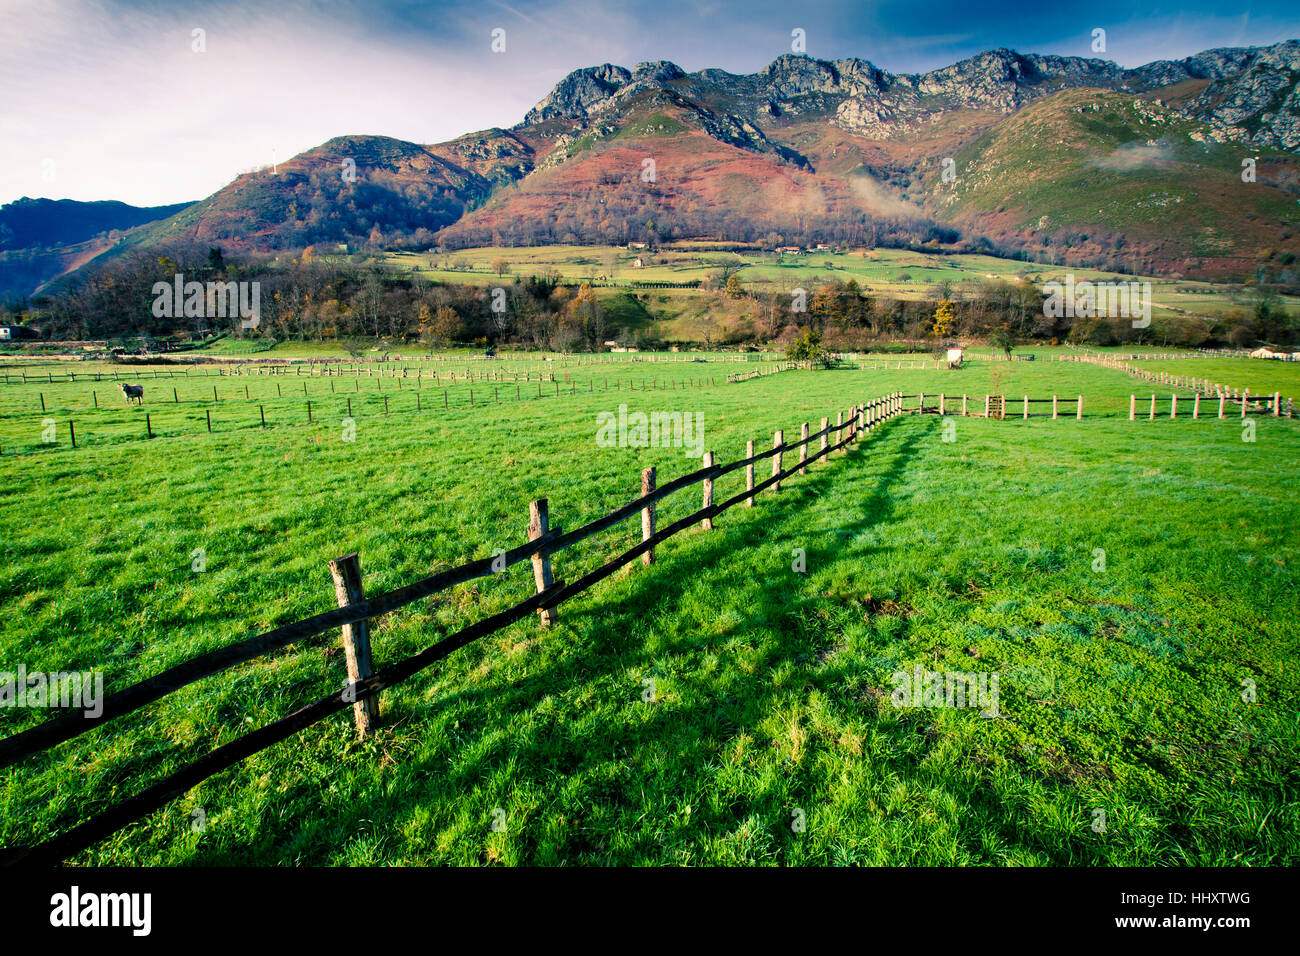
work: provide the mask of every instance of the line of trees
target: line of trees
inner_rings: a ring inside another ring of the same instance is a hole
[[[494,267],[499,281],[486,287],[433,281],[365,255],[319,255],[311,246],[295,257],[248,254],[232,258],[216,247],[182,245],[126,254],[93,272],[79,273],[59,291],[24,304],[0,308],[0,323],[28,324],[54,339],[194,339],[234,328],[236,334],[280,340],[383,340],[431,347],[473,343],[483,346],[516,343],[565,351],[599,349],[612,339],[628,343],[631,332],[612,323],[607,304],[589,284],[565,282],[555,270],[529,277],[509,276],[506,262]],[[1194,346],[1216,343],[1247,347],[1261,341],[1282,345],[1300,340],[1297,322],[1266,287],[1257,287],[1221,319],[1154,316],[1148,328],[1134,328],[1131,319],[1051,317],[1043,307],[1043,294],[1034,282],[993,280],[958,287],[943,281],[916,300],[877,294],[854,280],[821,281],[805,289],[746,289],[738,275],[724,267],[694,292],[692,304],[708,345],[776,344],[784,348],[810,330],[828,350],[863,349],[883,340],[938,344],[960,339],[1070,341],[1094,345],[1137,343]],[[178,273],[187,281],[260,283],[260,321],[257,329],[241,330],[237,321],[196,316],[156,317],[153,308],[155,282],[172,283]],[[621,293],[645,318],[654,319],[652,293]]]

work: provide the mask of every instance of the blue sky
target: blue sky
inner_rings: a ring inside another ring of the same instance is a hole
[[[483,0],[473,3],[339,2],[280,0],[273,2],[118,2],[114,0],[0,0],[0,203],[25,195],[160,204],[205,197],[244,170],[282,160],[338,134],[371,133],[430,143],[486,127],[512,125],[568,71],[586,65],[668,59],[690,71],[710,67],[752,73],[791,48],[791,30],[805,30],[808,54],[826,59],[859,56],[895,72],[922,72],[993,47],[1111,59],[1127,67],[1219,46],[1264,45],[1300,36],[1295,2],[1142,4],[1064,0],[1018,7],[1003,3],[894,0],[872,3],[679,0]],[[1106,29],[1106,54],[1091,52],[1093,29]],[[492,52],[492,31],[505,30],[505,53]],[[195,51],[194,30],[202,30],[204,50]]]

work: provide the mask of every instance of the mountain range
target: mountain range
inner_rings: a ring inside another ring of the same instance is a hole
[[[860,59],[824,60],[785,54],[757,73],[740,75],[710,68],[689,74],[671,62],[593,66],[569,73],[511,129],[489,129],[430,146],[377,136],[340,136],[269,170],[246,173],[203,201],[129,230],[115,249],[171,242],[204,243],[238,249],[297,248],[321,243],[396,248],[561,242],[595,243],[695,238],[774,245],[832,242],[905,245],[951,251],[981,250],[1047,261],[1200,278],[1243,278],[1261,273],[1294,284],[1300,243],[1300,40],[1260,48],[1226,48],[1128,69],[1106,60],[990,51],[925,74],[893,74]]]

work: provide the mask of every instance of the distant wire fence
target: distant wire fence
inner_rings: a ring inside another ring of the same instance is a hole
[[[322,410],[331,417],[354,417],[353,398],[360,395],[369,404],[357,407],[374,409],[373,397],[379,396],[385,416],[391,411],[420,414],[429,411],[484,407],[511,402],[605,392],[680,391],[718,386],[719,380],[716,376],[685,378],[655,375],[632,378],[606,377],[575,381],[571,373],[495,372],[423,376],[389,375],[397,387],[384,392],[384,375],[364,377],[377,379],[375,389],[362,390],[360,368],[350,376],[344,374],[317,376],[328,381],[328,392],[318,380],[316,392],[310,391],[311,376],[295,376],[297,382],[288,387],[274,375],[276,395],[253,396],[250,385],[212,385],[211,393],[179,395],[179,386],[162,386],[161,399],[150,398],[152,410],[134,421],[135,434],[122,437],[123,423],[111,423],[116,430],[112,438],[97,437],[87,432],[84,419],[79,437],[76,417],[50,418],[44,392],[38,392],[39,426],[28,426],[43,439],[28,446],[36,452],[63,445],[63,425],[70,448],[215,432],[227,428],[268,427],[280,424],[310,424],[321,420]],[[187,409],[184,426],[156,427],[152,417],[164,410]],[[101,409],[98,389],[92,388],[83,412],[98,413]],[[742,377],[727,376],[724,384],[788,369],[790,363],[769,371],[757,370]],[[126,400],[119,390],[101,406],[105,409],[122,406]],[[303,406],[286,411],[287,399],[296,397],[299,384]],[[232,403],[250,409],[244,416],[232,417],[228,410]],[[12,441],[8,448],[0,440],[0,455],[15,453]],[[223,407],[227,409],[224,417],[213,414]],[[204,411],[201,418],[194,414],[196,406]],[[250,414],[256,404],[257,416]]]
[[[610,363],[738,364],[756,362],[777,362],[785,359],[760,353],[738,353],[735,357],[714,355],[708,359],[684,354],[680,356],[631,351],[594,356],[550,358],[467,356],[415,356],[414,361],[427,364],[409,364],[413,359],[391,358],[345,362],[308,359],[287,361],[243,360],[233,359],[226,363],[182,368],[148,368],[148,361],[128,362],[120,359],[102,360],[102,364],[137,365],[137,370],[78,372],[70,370],[55,376],[52,370],[32,371],[14,362],[0,362],[4,372],[4,385],[72,383],[78,381],[126,381],[148,378],[231,377],[252,375],[324,377],[354,375],[409,378],[414,371],[417,378],[429,378],[428,364],[464,364],[500,362],[515,364],[529,363],[552,368],[582,367]],[[495,381],[514,381],[521,371],[491,371],[470,380]],[[431,376],[438,381],[439,373],[435,368]],[[554,375],[554,371],[536,373]]]
[[[1098,356],[1143,361],[1158,361],[1212,358],[1266,358],[1279,361],[1300,361],[1300,351],[1278,351],[1266,356],[1258,356],[1250,350],[1242,349],[1207,348],[1196,348],[1191,352],[1160,352],[1156,353],[1142,352],[1123,353],[1119,352],[1102,352],[1088,348],[1065,343],[1066,347],[1075,351]]]
[[[806,474],[809,466],[839,450],[904,412],[902,396],[890,393],[837,413],[834,425],[825,417],[815,433],[804,421],[799,440],[787,442],[781,429],[775,432],[771,449],[755,453],[753,440],[747,443],[745,457],[725,465],[715,465],[713,452],[704,452],[701,468],[657,487],[654,467],[641,471],[640,497],[569,533],[551,525],[546,497],[530,502],[527,543],[445,570],[390,592],[365,597],[358,554],[349,554],[329,562],[339,608],[291,623],[178,663],[157,675],[104,697],[95,716],[80,711],[45,721],[0,741],[0,770],[74,738],[200,680],[334,628],[342,628],[348,683],[344,689],[306,704],[286,716],[218,748],[128,798],[38,845],[13,847],[0,851],[2,863],[48,865],[63,861],[148,815],[208,778],[334,714],[352,708],[359,736],[371,735],[380,719],[378,693],[406,680],[469,643],[535,613],[544,628],[555,621],[559,604],[584,592],[639,557],[646,566],[654,561],[656,546],[699,523],[703,531],[713,530],[715,519],[736,505],[754,506],[756,495],[765,491],[779,492],[784,479]],[[375,672],[371,654],[370,621],[451,587],[497,573],[522,560],[531,561],[536,594],[464,628],[421,651]],[[554,578],[552,556],[586,539],[639,515],[643,539],[638,545],[568,583]],[[701,484],[701,508],[663,527],[656,528],[656,504],[671,494]],[[713,500],[716,480],[744,468],[746,489],[721,501]],[[755,482],[755,465],[771,458],[771,477]],[[783,456],[798,450],[797,461],[785,468]]]
[[[1207,396],[1219,400],[1221,407],[1225,402],[1240,406],[1243,417],[1250,413],[1271,414],[1276,417],[1295,418],[1295,408],[1293,399],[1281,396],[1280,392],[1258,394],[1252,397],[1249,388],[1231,387],[1202,378],[1190,376],[1178,376],[1162,371],[1154,371],[1130,365],[1126,362],[1113,357],[1088,354],[1076,356],[1058,356],[1059,361],[1091,364],[1120,371],[1145,381],[1195,392],[1199,396]]]

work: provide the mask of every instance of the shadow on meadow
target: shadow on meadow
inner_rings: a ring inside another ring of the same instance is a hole
[[[794,703],[808,683],[841,693],[851,665],[821,666],[791,687],[774,687],[770,674],[785,662],[811,662],[816,652],[801,618],[811,599],[793,592],[787,578],[758,575],[739,556],[790,536],[803,511],[861,474],[866,484],[853,521],[835,540],[853,541],[862,530],[889,522],[893,508],[890,493],[916,455],[916,432],[882,441],[875,434],[844,457],[786,481],[778,501],[770,491],[759,495],[753,512],[739,505],[718,518],[713,534],[695,532],[661,546],[657,563],[615,580],[622,597],[615,599],[608,583],[561,607],[558,627],[537,633],[532,641],[545,644],[545,663],[505,686],[467,687],[434,700],[385,711],[385,724],[419,736],[421,722],[445,720],[454,712],[461,736],[453,752],[442,744],[409,759],[384,788],[368,787],[342,810],[312,819],[300,828],[263,819],[257,830],[259,847],[198,846],[182,862],[214,865],[283,863],[287,859],[316,864],[337,857],[340,835],[372,827],[376,821],[398,830],[422,808],[453,799],[462,814],[465,794],[484,789],[483,834],[489,834],[491,777],[509,766],[514,787],[530,786],[554,794],[554,803],[535,812],[576,815],[583,811],[579,800],[564,794],[599,792],[604,811],[641,809],[645,801],[670,801],[692,783],[673,774],[653,773],[617,782],[633,753],[672,760],[683,778],[689,778],[739,734],[750,732],[783,703]],[[648,623],[689,618],[689,592],[694,583],[721,574],[742,593],[732,603],[745,607],[744,619],[704,637],[655,636],[653,642],[672,645],[659,654],[643,638]],[[746,636],[760,638],[746,675],[728,673],[725,696],[672,692],[652,705],[641,703],[641,685],[628,682],[627,673],[662,675],[671,686],[690,686],[700,657]],[[745,805],[717,819],[697,817],[695,824],[717,834],[729,831],[754,807],[781,813],[783,805],[770,789],[745,793]],[[588,834],[575,826],[563,844],[546,847],[548,858],[603,859],[606,833]],[[807,549],[810,566],[873,554],[879,560],[889,549],[828,543]],[[275,801],[311,805],[329,778],[288,782]],[[567,696],[595,688],[603,711],[612,717],[609,723],[580,720],[582,707],[562,703]],[[352,746],[349,761],[383,760],[383,731],[376,746]],[[538,718],[539,707],[549,698],[575,719]],[[619,863],[663,848],[644,838],[634,853],[619,851]],[[540,851],[535,837],[525,837],[520,862],[536,862]],[[434,811],[434,818],[444,827],[458,821]],[[647,718],[628,708],[654,707]],[[631,816],[615,822],[630,827]],[[806,530],[792,536],[806,542]]]
[[[718,519],[716,532],[683,534],[662,546],[656,564],[632,568],[561,608],[558,626],[545,632],[529,621],[459,653],[450,692],[419,696],[439,671],[418,675],[385,705],[385,727],[371,743],[355,744],[342,717],[304,732],[295,758],[278,748],[213,784],[213,794],[264,810],[250,821],[163,852],[175,862],[219,865],[348,862],[492,862],[504,856],[521,863],[762,862],[933,862],[942,851],[979,864],[1028,859],[1065,865],[1133,861],[1202,862],[1253,847],[1232,802],[1207,781],[1234,753],[1173,756],[1149,742],[1189,735],[1173,723],[1210,717],[1187,700],[1206,693],[1210,678],[1186,670],[1176,646],[1158,642],[1151,611],[1116,604],[1087,577],[1068,577],[1050,534],[1038,547],[996,534],[1001,591],[1016,587],[1016,601],[998,601],[966,629],[967,599],[947,583],[926,596],[926,617],[956,622],[950,639],[926,633],[953,654],[987,638],[984,667],[1031,665],[1060,656],[1063,680],[1103,679],[1123,668],[1159,666],[1142,689],[1147,701],[1172,696],[1160,718],[1125,716],[1112,696],[1080,701],[1064,683],[1061,703],[1021,710],[1024,692],[1007,680],[1003,700],[1016,725],[969,726],[974,714],[882,710],[881,674],[917,652],[905,619],[861,638],[844,654],[834,624],[863,616],[855,569],[909,567],[902,579],[921,582],[948,543],[917,556],[895,543],[900,512],[928,506],[913,493],[929,429],[909,418],[886,427],[834,463],[791,478],[780,494],[761,493],[753,510],[739,506]],[[836,779],[860,769],[872,780],[872,793],[905,790],[914,801],[885,820],[876,804],[853,803],[818,843],[795,845],[788,808],[862,796]],[[834,733],[854,725],[873,739],[861,757],[828,752],[825,738],[799,751],[780,723],[801,714],[816,694]],[[1159,828],[1107,847],[1070,815],[1100,794]],[[931,792],[961,808],[934,842],[913,815]],[[1254,770],[1234,783],[1239,796],[1268,801],[1269,781],[1293,778],[1293,771]],[[789,573],[790,546],[806,547],[808,568],[832,569],[832,579]],[[496,806],[511,808],[509,834],[490,832]],[[641,701],[641,678],[654,677],[661,694],[653,704]],[[1062,587],[1086,599],[1051,611]],[[560,557],[555,576],[573,579],[581,571]],[[1087,775],[1106,767],[1126,775],[1124,781]],[[1207,831],[1207,812],[1223,820]],[[1272,827],[1291,826],[1279,812]]]

